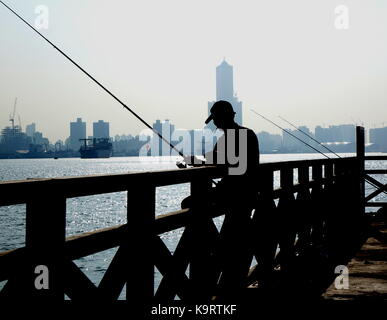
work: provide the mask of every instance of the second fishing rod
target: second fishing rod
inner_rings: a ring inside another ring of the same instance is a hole
[[[251,109],[252,112],[264,119],[291,136],[299,141],[304,144],[321,154],[328,159],[332,159],[327,155],[309,144],[290,132],[277,124],[271,120],[255,111],[255,110]],[[337,156],[338,158],[342,159],[342,157],[335,152],[329,148],[325,146],[319,141],[313,137],[297,127],[287,120],[280,116],[279,117],[279,118],[286,122],[302,133],[310,138],[321,146],[328,150],[330,152]],[[366,176],[364,181],[375,188],[379,187],[373,183],[374,182],[368,180]],[[386,194],[387,194],[387,191],[382,191]]]
[[[316,142],[327,150],[332,153],[339,158],[343,158],[342,157],[331,149],[326,146],[316,139],[304,131],[297,127],[289,121],[280,116],[277,116],[281,119],[293,127],[298,131],[302,133],[311,139]],[[365,175],[365,182],[377,189],[379,188],[376,184],[371,181],[370,180],[368,175]],[[387,192],[385,191],[381,191],[385,194],[387,194]]]

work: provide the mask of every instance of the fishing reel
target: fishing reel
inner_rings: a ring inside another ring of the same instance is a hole
[[[203,161],[195,156],[184,156],[183,160],[179,161],[176,162],[177,167],[180,168],[186,168],[190,167],[201,166],[203,163]]]
[[[177,167],[181,169],[186,168],[188,167],[186,163],[185,164],[184,160],[180,161],[177,161],[176,163]]]

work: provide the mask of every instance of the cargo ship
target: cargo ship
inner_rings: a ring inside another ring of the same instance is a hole
[[[84,144],[80,147],[79,151],[81,155],[81,158],[107,158],[111,157],[112,153],[112,144],[109,138],[95,138],[91,139],[80,139],[80,141],[84,141]],[[89,144],[88,141],[92,141]]]

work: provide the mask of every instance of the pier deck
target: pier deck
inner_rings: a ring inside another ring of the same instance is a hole
[[[329,300],[387,300],[387,225],[386,221],[372,222],[369,236],[367,240],[363,245],[360,250],[348,264],[349,289],[336,289],[333,283],[324,294],[322,298]]]

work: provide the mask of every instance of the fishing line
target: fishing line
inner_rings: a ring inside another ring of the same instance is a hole
[[[297,130],[299,131],[311,139],[316,142],[327,150],[335,155],[339,158],[343,158],[336,153],[326,146],[324,145],[316,139],[314,138],[310,135],[299,128],[298,128],[290,122],[282,117],[281,116],[277,116],[281,119],[293,127]]]

